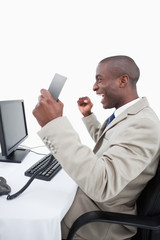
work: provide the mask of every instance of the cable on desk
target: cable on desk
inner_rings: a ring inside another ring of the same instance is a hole
[[[45,147],[47,146],[43,145],[33,147],[29,147],[25,145],[20,145],[20,147],[27,149],[31,150],[30,151],[31,152],[32,152],[38,155],[45,155],[47,154],[40,153],[32,150],[33,149],[42,148],[40,147]]]
[[[7,200],[11,200],[17,197],[26,190],[31,183],[35,178],[41,171],[46,169],[51,163],[52,161],[52,157],[47,164],[46,162],[46,165],[45,165],[36,171],[28,181],[19,191],[14,194],[10,195],[7,196]]]

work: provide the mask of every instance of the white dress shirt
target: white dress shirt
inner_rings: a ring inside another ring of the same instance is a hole
[[[140,100],[142,98],[138,98],[126,104],[115,110],[114,114],[115,116],[115,118],[119,115],[125,110],[129,107],[131,106]]]

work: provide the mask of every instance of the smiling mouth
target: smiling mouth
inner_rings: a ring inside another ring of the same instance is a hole
[[[97,93],[97,95],[102,97],[101,102],[102,104],[104,101],[104,96],[105,98],[104,94],[101,94]]]

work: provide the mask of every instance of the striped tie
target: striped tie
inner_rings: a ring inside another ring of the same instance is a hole
[[[114,112],[109,118],[106,125],[107,127],[110,123],[115,117]]]

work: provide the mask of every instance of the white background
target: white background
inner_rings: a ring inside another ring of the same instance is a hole
[[[95,80],[95,72],[98,62],[102,59],[109,56],[122,54],[130,56],[135,60],[141,71],[141,76],[138,85],[138,90],[139,96],[147,96],[150,104],[160,118],[159,95],[159,83],[160,79],[159,75],[160,37],[160,25],[159,0],[47,0],[0,0],[0,100],[15,99],[24,99],[25,105],[29,137],[25,144],[32,146],[36,146],[42,143],[36,133],[40,128],[33,116],[32,111],[37,102],[41,87],[47,89],[56,71],[57,72],[68,77],[68,79],[60,96],[60,100],[64,102],[64,115],[67,115],[74,127],[79,133],[83,143],[92,147],[93,143],[89,138],[85,128],[81,122],[81,115],[78,110],[77,105],[77,98],[88,95],[92,100],[94,104],[93,110],[97,115],[99,120],[103,122],[110,114],[113,110],[104,110],[101,105],[101,99],[92,91],[92,87]]]

